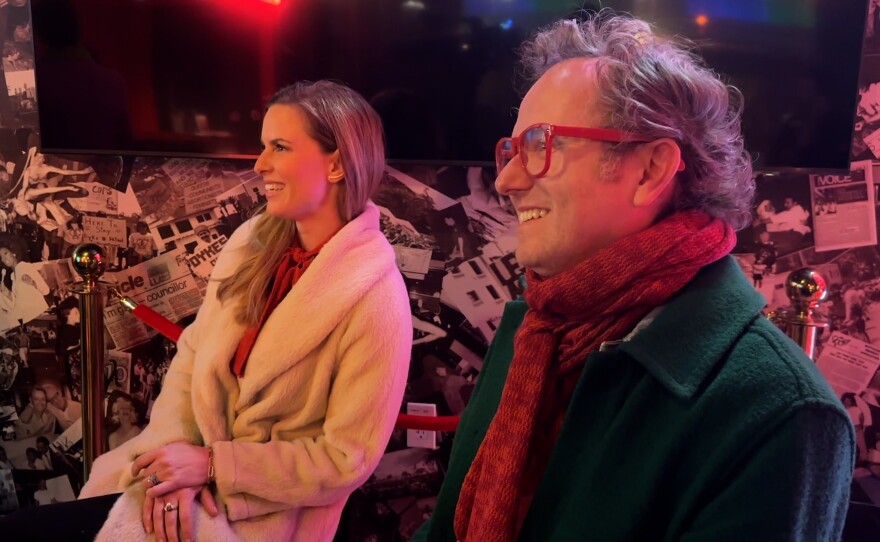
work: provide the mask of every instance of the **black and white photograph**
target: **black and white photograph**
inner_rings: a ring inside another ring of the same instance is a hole
[[[164,159],[144,158],[135,160],[132,170],[132,174],[129,184],[137,198],[145,220],[149,223],[157,222],[161,223],[182,215],[185,209],[185,203],[183,197],[184,190],[163,170]]]
[[[13,129],[18,128],[37,128],[38,124],[34,52],[34,40],[30,15],[30,0],[9,0],[0,7],[0,39],[2,39],[2,70],[6,85],[6,93],[0,93],[0,127]]]
[[[388,171],[373,199],[376,204],[388,210],[391,216],[409,223],[419,232],[425,234],[431,234],[432,228],[428,221],[435,211],[455,204],[454,200],[433,189],[407,174],[393,168],[388,168]]]
[[[767,172],[756,174],[756,206],[751,226],[737,233],[737,244],[733,252],[737,254],[754,253],[763,247],[772,246],[778,256],[783,256],[812,246],[814,242],[812,214],[810,210],[811,197],[809,175],[805,173],[795,172]]]
[[[108,437],[108,449],[112,450],[120,446],[129,440],[140,434],[147,421],[145,405],[138,399],[120,390],[114,390],[108,394],[105,418]]]
[[[447,268],[454,268],[478,255],[479,245],[479,239],[475,236],[462,203],[456,203],[432,214],[430,222],[432,232],[437,244],[438,248],[445,258]]]
[[[25,71],[34,71],[34,59],[33,50],[28,41],[16,40],[11,41],[6,40],[3,47],[3,68],[5,73]],[[24,38],[24,33],[19,35]]]
[[[387,453],[383,457],[377,468],[361,489],[368,495],[385,500],[412,495],[419,497],[432,496],[442,482],[440,466],[435,458],[436,452],[431,450],[419,448],[411,448]]]
[[[851,161],[870,160],[880,159],[880,49],[873,53],[863,55],[860,66],[853,134],[850,152]],[[871,41],[876,42],[880,38],[875,31]],[[876,4],[875,0],[870,0],[872,5]]]
[[[190,255],[194,254],[200,242],[205,242],[206,238],[212,242],[222,237],[228,238],[237,227],[251,216],[265,201],[262,182],[256,182],[252,166],[244,161],[217,161],[201,159],[161,158],[137,158],[134,165],[130,185],[142,213],[132,232],[143,247],[144,251],[135,251],[129,246],[129,266],[140,263],[160,254],[182,248]]]
[[[868,0],[868,7],[864,38],[863,54],[876,54],[880,53],[880,0]]]
[[[12,465],[8,460],[5,448],[0,443],[0,512],[11,512],[20,508],[15,488],[15,484],[13,476]]]
[[[82,406],[72,395],[69,387],[64,383],[64,375],[51,353],[37,351],[32,353],[30,365],[20,376],[16,384],[11,390],[17,412],[16,418],[9,426],[12,435],[7,436],[5,426],[2,446],[12,468],[12,476],[15,483],[16,497],[20,507],[33,506],[73,500],[83,481],[81,457],[53,445],[57,438],[62,434],[74,429],[80,433]]]

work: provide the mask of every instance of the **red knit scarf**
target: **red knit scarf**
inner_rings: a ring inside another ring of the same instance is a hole
[[[551,432],[550,450],[557,436],[556,428],[544,425],[564,416],[573,386],[560,385],[560,381],[577,377],[588,353],[597,350],[602,342],[624,338],[652,309],[664,304],[694,277],[700,268],[725,256],[735,244],[735,233],[730,226],[701,212],[688,211],[674,214],[652,227],[628,237],[600,251],[573,269],[545,279],[527,269],[528,286],[525,296],[529,309],[514,339],[514,353],[498,409],[464,481],[455,513],[454,529],[458,539],[464,542],[497,542],[515,540],[530,499],[530,478],[539,480],[550,453],[543,453],[538,465],[532,458],[535,441],[546,440]],[[561,388],[567,392],[562,399],[557,393]]]

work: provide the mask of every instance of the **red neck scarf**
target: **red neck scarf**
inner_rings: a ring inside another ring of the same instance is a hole
[[[294,245],[284,253],[278,266],[276,272],[269,295],[257,324],[247,330],[241,340],[231,363],[231,370],[238,378],[242,377],[251,351],[256,341],[259,332],[272,312],[304,273],[319,252],[322,247],[323,243],[313,250],[307,251],[299,246],[299,242],[295,241]]]
[[[525,296],[529,309],[514,339],[514,353],[498,409],[464,481],[455,513],[454,529],[458,539],[464,542],[498,542],[515,540],[534,490],[546,465],[573,388],[562,381],[575,382],[588,353],[597,350],[602,342],[621,339],[654,308],[664,304],[693,278],[700,269],[726,255],[735,244],[735,233],[728,224],[697,211],[688,211],[675,214],[648,229],[627,237],[597,253],[571,270],[545,279],[527,269],[528,286]],[[548,431],[552,434],[548,450],[537,450],[540,460],[534,461],[535,442],[546,439]]]

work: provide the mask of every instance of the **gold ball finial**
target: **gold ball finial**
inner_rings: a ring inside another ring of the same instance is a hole
[[[813,308],[826,299],[828,295],[828,291],[827,282],[823,276],[816,271],[810,268],[800,268],[790,273],[787,278],[785,284],[786,294],[792,302],[794,306],[801,310],[808,308]]]
[[[99,245],[90,243],[77,245],[73,251],[72,260],[74,270],[82,277],[85,282],[89,282],[96,281],[104,272],[106,268],[106,258],[103,250]]]

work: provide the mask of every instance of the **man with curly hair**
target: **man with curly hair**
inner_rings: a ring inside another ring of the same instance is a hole
[[[527,269],[524,299],[509,303],[455,438],[449,468],[432,517],[417,534],[415,540],[482,542],[517,540],[706,540],[835,540],[840,537],[847,506],[854,455],[854,433],[847,414],[809,358],[760,313],[764,303],[730,255],[737,229],[749,224],[754,182],[740,127],[741,97],[681,44],[660,37],[643,21],[606,12],[583,21],[561,21],[538,33],[522,47],[522,64],[533,83],[522,101],[513,134],[498,141],[496,190],[511,199],[519,218],[517,260]]]

